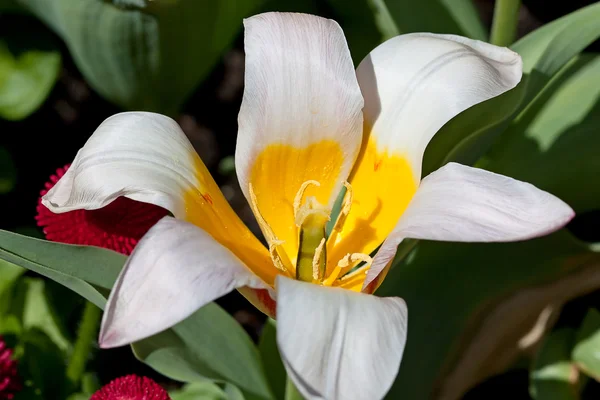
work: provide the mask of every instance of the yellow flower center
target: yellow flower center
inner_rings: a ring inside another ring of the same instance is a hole
[[[309,196],[302,202],[306,189],[312,185],[319,187],[320,183],[314,180],[308,180],[302,184],[297,193],[293,202],[295,223],[299,233],[299,243],[295,266],[294,266],[282,247],[283,242],[277,238],[268,224],[259,211],[255,194],[251,183],[249,187],[252,208],[269,244],[269,251],[274,265],[282,272],[288,276],[302,281],[331,286],[338,280],[343,281],[366,273],[372,261],[371,257],[365,254],[357,253],[348,254],[339,260],[335,267],[326,277],[327,267],[327,260],[326,241],[334,240],[341,230],[352,205],[352,186],[345,181],[346,193],[338,217],[329,237],[326,233],[326,227],[331,218],[331,210],[319,203],[315,196]],[[359,268],[355,268],[359,263],[365,263]]]

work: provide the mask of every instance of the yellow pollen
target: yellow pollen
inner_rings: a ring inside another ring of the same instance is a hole
[[[320,261],[325,243],[326,242],[325,238],[322,238],[320,243],[316,249],[315,248],[315,253],[313,259],[312,265],[313,269],[313,278],[316,282],[319,278],[319,275]]]
[[[359,268],[352,272],[341,277],[339,281],[344,281],[360,274],[366,274],[371,265],[372,261],[373,261],[371,257],[365,254],[359,253],[352,254],[351,259],[353,262],[360,261],[365,262],[365,264]]]
[[[363,271],[367,271],[370,266],[372,262],[372,258],[366,254],[360,253],[351,253],[353,254],[348,254],[341,259],[339,261],[336,266],[332,272],[322,283],[322,285],[331,286],[336,279],[341,275],[342,271],[352,266],[352,264],[358,261],[366,262],[366,264],[362,266],[355,271],[351,273],[340,278],[341,281],[348,279],[350,277],[355,276],[359,273]]]
[[[264,234],[269,245],[269,251],[272,261],[276,268],[290,275],[296,274],[293,270],[293,266],[284,250],[278,251],[278,248],[285,242],[278,239],[260,212],[258,206],[258,202],[251,183],[249,184],[250,204],[251,208],[261,229]]]
[[[303,183],[295,196],[293,204],[294,214],[296,220],[297,222],[298,218],[298,213],[300,210],[302,199],[304,193],[308,187],[308,186],[313,185],[319,187],[320,187],[320,183],[318,181],[314,180],[308,180]],[[301,226],[296,222],[297,227]]]

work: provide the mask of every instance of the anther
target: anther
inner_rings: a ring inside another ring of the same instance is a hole
[[[366,262],[366,264],[349,274],[342,276],[341,281],[343,281],[351,277],[355,276],[362,271],[367,271],[370,266],[372,262],[372,258],[366,254],[360,253],[347,253],[343,258],[338,261],[338,263],[329,276],[324,280],[322,284],[326,286],[331,286],[336,279],[342,274],[342,271],[347,269],[352,266],[352,264],[358,261]]]
[[[252,184],[249,184],[250,204],[251,208],[264,234],[269,245],[269,252],[272,260],[277,269],[286,272],[289,276],[291,271],[287,268],[293,268],[289,260],[285,251],[280,252],[276,249],[285,242],[278,239],[258,209],[258,203]]]
[[[286,275],[291,276],[290,272],[288,271],[283,262],[277,251],[277,246],[281,245],[284,241],[276,241],[278,242],[274,242],[269,245],[269,253],[273,262],[273,263],[277,269],[285,273]]]
[[[312,264],[313,280],[318,281],[320,277],[321,258],[326,240],[322,238],[320,243],[316,249],[315,248],[315,253],[313,259]]]
[[[308,186],[313,185],[319,187],[320,187],[320,183],[318,181],[314,180],[308,180],[303,183],[298,191],[295,196],[293,204],[294,214],[295,219],[298,221],[298,215],[299,212],[301,207],[302,199],[304,193],[308,187]],[[296,222],[297,226],[299,227],[299,226],[298,222]]]
[[[373,259],[369,256],[365,254],[361,253],[355,253],[351,255],[352,262],[362,261],[366,263],[354,271],[345,275],[340,278],[340,281],[344,281],[360,274],[366,274],[372,263]]]

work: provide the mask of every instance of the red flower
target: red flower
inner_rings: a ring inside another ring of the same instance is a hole
[[[134,375],[123,376],[112,381],[93,394],[90,400],[170,400],[168,393],[158,384],[149,378],[145,377],[141,377]]]
[[[47,240],[72,244],[89,245],[107,248],[124,254],[129,255],[139,240],[158,220],[167,215],[167,211],[160,207],[150,204],[139,202],[123,197],[119,197],[104,208],[96,210],[76,210],[60,214],[51,213],[41,202],[41,197],[38,202],[36,219],[38,226],[42,227]],[[70,165],[63,168],[59,168],[56,173],[50,177],[50,181],[45,184],[45,188],[39,195],[44,196],[58,181],[65,173]]]
[[[17,362],[12,359],[12,350],[6,346],[6,344],[0,336],[0,400],[9,400],[14,398],[14,394],[22,388],[17,373]]]

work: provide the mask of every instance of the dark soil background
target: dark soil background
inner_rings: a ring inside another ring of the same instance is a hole
[[[35,227],[35,210],[40,191],[50,175],[59,167],[71,162],[77,151],[105,118],[121,110],[104,100],[87,85],[64,47],[63,52],[63,66],[60,78],[46,102],[38,111],[25,120],[17,122],[0,121],[0,142],[12,155],[18,174],[16,187],[11,193],[0,196],[0,207],[3,211],[0,221],[0,228],[41,237],[41,231]],[[252,214],[237,184],[237,180],[229,167],[234,152],[237,130],[237,115],[241,101],[244,63],[243,46],[241,35],[231,50],[226,53],[210,75],[188,100],[177,120],[189,138],[235,210],[250,227],[258,233]],[[160,382],[167,383],[165,379],[134,359],[129,348],[97,351],[90,369],[98,371],[101,383],[129,373],[137,373],[153,377]],[[589,0],[556,1],[528,0],[523,2],[519,23],[519,37],[543,24],[593,2]],[[466,395],[465,400],[499,398],[528,399],[528,372],[525,367],[490,379]],[[236,292],[222,299],[218,302],[239,321],[254,339],[258,338],[264,318]],[[569,324],[580,320],[590,303],[600,307],[597,294],[574,302],[566,307],[565,317],[559,323]],[[598,226],[600,212],[578,218],[570,227],[582,239],[599,240],[598,234],[592,232],[591,225]],[[72,307],[70,324],[75,331],[83,301],[66,290],[58,291],[69,298],[79,307]],[[480,8],[482,19],[490,26],[493,8],[493,0],[475,1]],[[600,46],[597,42],[587,50],[600,51]]]

